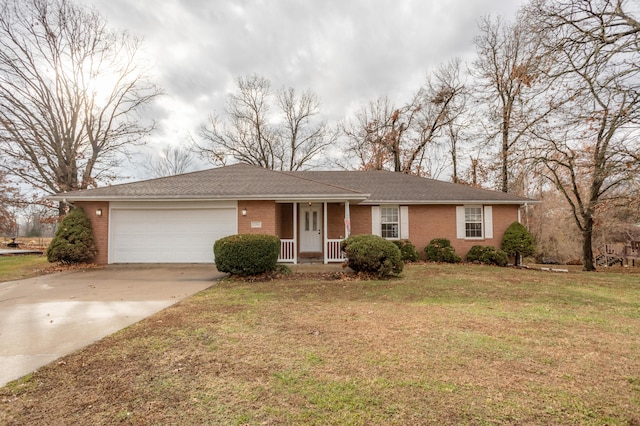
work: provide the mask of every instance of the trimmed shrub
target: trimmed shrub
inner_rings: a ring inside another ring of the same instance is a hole
[[[502,241],[502,249],[507,255],[515,257],[515,263],[518,264],[520,255],[525,256],[530,256],[534,254],[535,250],[535,245],[533,236],[520,222],[513,222],[504,233]]]
[[[462,261],[461,257],[457,255],[449,240],[445,238],[432,239],[424,249],[427,261],[449,263],[458,263]]]
[[[382,277],[400,273],[403,269],[403,264],[400,250],[394,243],[379,236],[371,235],[355,235],[346,239],[341,242],[341,249],[346,253],[347,259],[347,265],[356,272],[362,272],[374,274]]]
[[[404,262],[414,262],[419,260],[419,256],[415,247],[409,240],[394,240],[393,243],[400,249],[401,255],[401,260]]]
[[[91,223],[89,219],[82,208],[76,207],[71,210],[63,219],[59,225],[53,238],[47,250],[47,258],[49,262],[60,262],[66,264],[89,262],[93,260],[97,252],[94,241]]]
[[[216,266],[219,271],[241,276],[252,275],[256,275],[276,270],[277,262],[280,252],[280,239],[276,236],[260,234],[240,234],[222,238],[216,241],[213,248]]]
[[[490,265],[495,265],[503,267],[508,264],[508,256],[504,251],[491,246],[474,245],[468,252],[466,256],[466,261],[474,263],[480,263]]]

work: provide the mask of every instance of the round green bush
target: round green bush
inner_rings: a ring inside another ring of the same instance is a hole
[[[474,263],[480,263],[490,265],[507,266],[508,262],[508,256],[503,250],[490,246],[473,245],[466,255],[466,261]]]
[[[372,235],[355,235],[346,239],[341,242],[341,249],[345,252],[347,259],[347,265],[356,272],[362,272],[374,274],[382,277],[401,273],[404,265],[402,261],[400,249],[392,242],[378,236]]]
[[[516,257],[514,258],[517,265],[520,256],[532,256],[535,252],[535,245],[533,236],[520,222],[513,222],[504,233],[502,241],[502,249],[507,255]]]
[[[449,263],[458,263],[462,261],[461,257],[457,255],[449,240],[445,238],[432,239],[424,249],[427,261]]]
[[[419,256],[416,249],[415,245],[408,240],[394,240],[393,243],[400,249],[401,253],[401,258],[403,262],[415,262],[419,260]]]
[[[97,253],[97,250],[95,246],[91,223],[89,219],[82,208],[76,207],[71,210],[63,219],[59,225],[53,238],[47,250],[47,258],[49,262],[59,262],[67,264],[88,262],[92,261]]]
[[[216,266],[219,271],[241,276],[256,275],[276,270],[277,262],[280,252],[280,240],[277,236],[258,234],[240,234],[222,238],[216,241],[213,248]]]

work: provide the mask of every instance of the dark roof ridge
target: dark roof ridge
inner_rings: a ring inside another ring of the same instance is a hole
[[[132,182],[126,182],[118,183],[111,185],[102,186],[94,188],[89,188],[78,190],[72,192],[80,192],[87,191],[109,187],[117,187],[142,182],[155,182],[169,179],[174,178],[177,176],[182,176],[193,175],[201,173],[209,172],[212,170],[225,167],[246,166],[255,167],[259,167],[244,163],[237,163],[228,166],[224,166],[192,171],[190,172],[180,173],[176,175],[163,176],[159,177],[155,177],[141,180],[137,180]],[[53,195],[59,195],[58,193]]]
[[[333,187],[337,189],[345,190],[357,194],[361,194],[368,195],[362,192],[354,190],[354,189],[341,186],[330,183],[317,180],[302,176],[298,175],[308,172],[328,172],[326,171],[317,170],[315,171],[274,171],[283,174],[299,179],[324,185]]]

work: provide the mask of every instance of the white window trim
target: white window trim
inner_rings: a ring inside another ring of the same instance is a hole
[[[397,240],[409,239],[409,221],[408,206],[390,205],[371,206],[372,222],[372,229],[371,233],[378,236],[382,236],[382,215],[381,208],[396,208],[398,211],[398,237],[394,238],[385,238],[392,241]]]
[[[384,237],[385,239],[393,241],[394,240],[400,240],[401,232],[400,209],[399,205],[380,205],[380,235],[382,235],[382,224],[397,224],[398,230],[397,237]],[[382,208],[387,208],[396,209],[397,213],[397,222],[382,222]]]
[[[476,241],[493,239],[493,222],[492,218],[493,214],[492,210],[492,206],[484,205],[463,205],[461,206],[456,206],[456,222],[457,238],[472,241]],[[479,237],[467,237],[466,232],[466,226],[465,209],[469,208],[480,208],[482,217],[481,219],[482,229],[482,235]]]

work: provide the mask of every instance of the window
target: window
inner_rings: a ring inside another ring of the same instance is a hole
[[[381,235],[383,238],[394,239],[399,239],[399,211],[398,207],[381,207],[380,210]]]
[[[465,238],[483,238],[482,227],[482,207],[478,206],[478,207],[464,207],[465,231]]]

